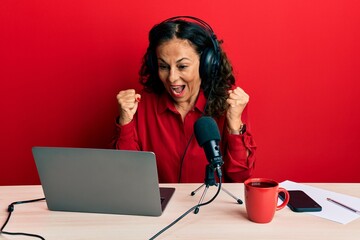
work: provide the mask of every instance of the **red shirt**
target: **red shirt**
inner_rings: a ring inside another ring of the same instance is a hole
[[[199,146],[194,135],[194,124],[203,114],[203,110],[206,103],[206,99],[202,91],[200,93],[196,103],[194,109],[188,113],[183,122],[180,114],[175,107],[171,98],[166,92],[161,96],[143,91],[141,95],[141,101],[132,122],[123,126],[117,124],[116,149],[131,150],[150,151],[155,153],[157,161],[158,174],[160,183],[200,183],[204,181],[206,166],[208,163],[203,148]],[[241,182],[250,177],[254,168],[256,146],[250,133],[248,125],[246,131],[243,135],[234,135],[229,133],[225,125],[225,116],[219,119],[215,119],[218,125],[221,137],[220,145],[224,163],[222,169],[225,182]],[[244,111],[242,118],[243,123],[247,123],[246,111]]]

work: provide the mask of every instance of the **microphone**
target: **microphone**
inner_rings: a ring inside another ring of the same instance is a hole
[[[204,149],[207,159],[213,168],[217,168],[219,172],[221,166],[223,165],[222,155],[221,154],[219,144],[220,139],[221,139],[218,127],[215,121],[212,117],[207,116],[203,116],[196,121],[194,125],[194,130],[197,141],[200,146]]]

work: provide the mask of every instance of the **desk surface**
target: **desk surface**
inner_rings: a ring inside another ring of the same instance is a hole
[[[223,190],[212,203],[201,208],[198,214],[190,213],[176,224],[156,238],[157,239],[262,239],[351,239],[360,239],[360,219],[356,220],[345,225],[307,214],[303,213],[295,213],[286,208],[277,212],[272,222],[267,224],[259,224],[248,221],[244,204],[240,205]],[[17,205],[8,224],[4,230],[11,232],[22,232],[38,234],[47,239],[148,239],[154,235],[192,207],[197,204],[203,192],[203,188],[194,196],[190,196],[191,191],[195,190],[201,184],[164,184],[161,186],[174,186],[176,190],[163,215],[159,217],[150,217],[85,213],[63,212],[49,211],[44,201],[32,203]],[[31,199],[42,198],[43,194],[41,186],[0,186],[0,227],[4,222],[7,216],[7,207],[11,202]],[[344,194],[360,197],[360,183],[349,183],[313,184],[309,185]],[[233,194],[243,199],[243,184],[222,184],[225,188]],[[206,194],[205,199],[210,199],[216,192],[217,187],[210,187]],[[24,237],[5,235],[0,235],[0,239],[29,239],[29,237]]]

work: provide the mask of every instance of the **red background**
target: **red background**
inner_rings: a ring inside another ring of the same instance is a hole
[[[31,146],[59,146],[107,148],[114,133],[114,119],[117,113],[116,94],[120,89],[139,87],[137,75],[142,56],[146,48],[148,30],[156,23],[166,18],[177,15],[192,15],[203,19],[211,25],[219,38],[224,40],[224,47],[233,63],[238,83],[251,95],[249,108],[253,132],[258,146],[256,176],[273,178],[279,181],[287,179],[304,182],[360,182],[360,100],[360,2],[356,0],[305,0],[299,1],[277,0],[272,1],[262,0],[252,1],[240,0],[218,1],[200,0],[166,1],[160,0],[142,1],[94,0],[31,0],[1,0],[0,5],[0,73],[1,85],[0,104],[1,108],[0,127],[0,185],[35,184],[39,182],[31,151]]]

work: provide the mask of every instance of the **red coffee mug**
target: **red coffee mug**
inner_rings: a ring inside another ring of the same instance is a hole
[[[244,182],[245,200],[246,209],[248,216],[249,220],[258,223],[266,223],[270,222],[273,218],[276,211],[281,209],[285,207],[290,199],[289,194],[286,189],[279,187],[279,183],[271,179],[261,178],[250,178]],[[278,206],[278,196],[280,192],[285,192],[285,198],[282,204]]]

